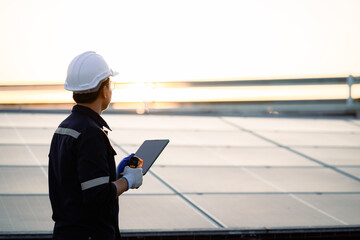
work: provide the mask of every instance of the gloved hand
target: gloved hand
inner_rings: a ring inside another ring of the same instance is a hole
[[[128,184],[128,191],[131,187],[131,189],[138,188],[142,185],[143,179],[143,172],[142,168],[132,168],[128,166],[126,166],[123,173],[123,178],[125,178],[127,180]]]
[[[119,164],[117,167],[116,173],[117,175],[117,179],[123,176],[122,175],[122,174],[124,170],[125,166],[127,166],[128,163],[131,158],[131,157],[135,155],[133,152],[132,154],[131,154],[123,159]]]

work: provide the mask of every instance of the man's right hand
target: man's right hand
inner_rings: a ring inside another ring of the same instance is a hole
[[[138,188],[142,185],[143,179],[143,172],[142,168],[132,168],[128,166],[127,165],[124,169],[123,173],[122,171],[123,178],[124,178],[127,180],[128,184],[128,189],[133,189]]]

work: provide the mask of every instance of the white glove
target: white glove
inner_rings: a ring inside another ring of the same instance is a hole
[[[142,168],[132,168],[128,166],[127,165],[124,169],[123,174],[123,178],[125,178],[127,180],[128,184],[128,191],[131,187],[131,189],[139,188],[142,184],[143,180],[143,172]]]

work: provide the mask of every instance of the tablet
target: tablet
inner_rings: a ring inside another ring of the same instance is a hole
[[[158,157],[169,142],[169,140],[167,139],[163,139],[161,140],[146,140],[139,148],[135,154],[137,156],[143,160],[143,175],[145,175],[150,168]]]

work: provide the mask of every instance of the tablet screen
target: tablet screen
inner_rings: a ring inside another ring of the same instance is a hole
[[[145,175],[150,168],[158,157],[169,142],[168,138],[163,140],[146,140],[140,147],[135,154],[136,156],[140,157],[143,161],[143,175]]]

